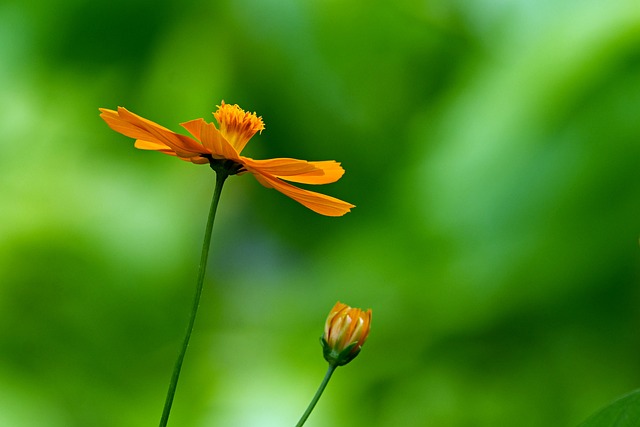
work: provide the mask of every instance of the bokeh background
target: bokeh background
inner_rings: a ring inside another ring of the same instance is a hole
[[[321,217],[247,176],[234,177],[226,183],[215,227],[206,287],[169,424],[176,426],[270,427],[295,425],[327,368],[318,345],[325,317],[336,301],[374,310],[370,339],[355,362],[338,370],[306,426],[522,426],[575,426],[609,401],[640,386],[639,288],[640,270],[640,9],[636,0],[592,1],[288,0],[49,2],[4,1],[0,5],[0,392],[0,425],[10,427],[140,427],[157,425],[169,379],[190,309],[214,175],[210,169],[133,148],[132,141],[110,130],[98,117],[98,108],[122,106],[177,131],[181,122],[210,115],[222,99],[260,114],[267,129],[249,143],[245,154],[255,158],[286,157],[341,161],[347,172],[342,180],[320,190],[358,205],[342,218]]]

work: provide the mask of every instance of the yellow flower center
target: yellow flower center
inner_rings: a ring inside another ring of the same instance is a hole
[[[218,106],[218,110],[213,114],[219,125],[222,136],[240,153],[251,138],[257,132],[261,132],[264,128],[264,124],[261,117],[257,117],[255,113],[246,112],[236,104],[232,105],[226,104],[222,101],[221,105]]]

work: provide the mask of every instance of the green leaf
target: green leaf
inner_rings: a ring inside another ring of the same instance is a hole
[[[636,390],[605,407],[585,421],[580,427],[640,427],[640,390]]]

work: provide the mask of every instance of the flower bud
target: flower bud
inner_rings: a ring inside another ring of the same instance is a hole
[[[330,365],[341,366],[347,364],[357,356],[366,340],[369,333],[372,313],[370,308],[366,312],[358,308],[352,308],[338,301],[329,314],[325,323],[324,334],[321,340],[323,348],[324,357]]]

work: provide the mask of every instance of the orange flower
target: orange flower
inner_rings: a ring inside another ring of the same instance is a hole
[[[352,308],[338,301],[328,315],[325,325],[324,334],[322,338],[323,351],[325,359],[331,364],[340,366],[348,363],[356,357],[359,353],[368,336],[370,328],[372,313],[371,309],[364,311],[358,308]]]
[[[219,129],[212,123],[207,122],[201,118],[180,124],[194,137],[178,134],[151,121],[141,117],[119,106],[117,111],[100,108],[101,116],[112,129],[126,136],[136,139],[135,146],[140,149],[158,151],[197,164],[209,164],[216,170],[223,168],[228,175],[249,172],[265,187],[273,188],[318,213],[329,216],[340,216],[350,211],[354,205],[326,195],[296,187],[284,181],[306,184],[325,184],[337,181],[345,173],[339,162],[331,161],[308,161],[289,158],[278,158],[263,160],[255,160],[240,154],[251,137],[265,128],[262,118],[253,113],[246,112],[237,105],[224,104],[224,100],[213,115],[219,124]]]

